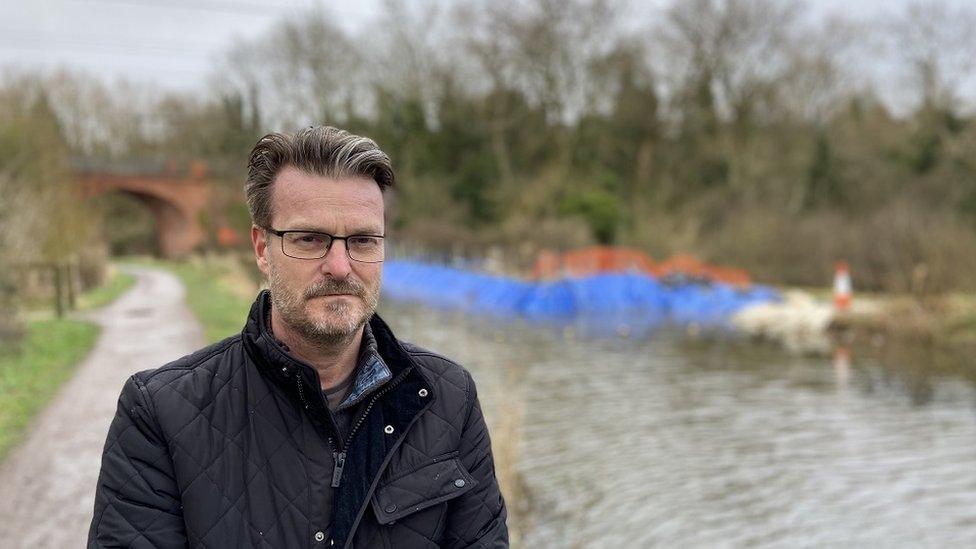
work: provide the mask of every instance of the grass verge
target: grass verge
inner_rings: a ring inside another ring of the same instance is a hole
[[[209,263],[185,264],[174,264],[172,268],[185,284],[188,305],[203,326],[207,342],[214,342],[234,334],[240,332],[249,311],[251,299],[244,298],[229,289],[222,280],[227,274],[221,266]]]
[[[107,305],[116,300],[119,296],[132,287],[135,281],[135,277],[131,274],[114,269],[114,273],[103,286],[91,290],[79,296],[79,308],[85,310],[96,309]]]
[[[952,294],[921,299],[910,296],[888,296],[874,299],[871,306],[839,315],[835,321],[835,328],[851,330],[857,335],[879,336],[938,347],[952,348],[955,344],[976,343],[976,294]]]
[[[937,373],[961,376],[976,382],[976,365],[971,358],[976,355],[976,294],[969,293],[918,298],[911,296],[887,296],[875,299],[873,305],[836,316],[830,327],[841,340],[855,348],[859,348],[887,363],[916,364],[923,365],[927,373]]]
[[[26,336],[20,347],[20,353],[7,353],[0,357],[0,458],[6,455],[12,446],[21,439],[29,422],[48,402],[57,390],[72,374],[75,366],[95,343],[100,329],[90,322],[69,319],[33,321],[28,323]]]
[[[28,316],[33,318],[26,323],[25,336],[16,351],[6,350],[0,354],[0,460],[22,438],[30,422],[46,405],[64,382],[72,375],[75,367],[91,349],[98,337],[99,329],[97,325],[87,321],[67,318],[55,319],[50,311],[42,310]],[[135,278],[130,274],[117,271],[104,285],[79,295],[79,308],[84,311],[108,305],[133,285]]]
[[[75,366],[88,353],[98,336],[98,326],[82,320],[36,320],[27,323],[27,335],[21,343],[19,352],[6,352],[0,359],[0,460],[24,436],[27,426],[37,413],[41,411],[61,385],[71,376]]]

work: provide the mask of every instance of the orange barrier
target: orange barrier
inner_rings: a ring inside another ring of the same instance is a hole
[[[561,275],[561,258],[559,254],[550,250],[543,250],[538,253],[531,275],[531,279],[544,280],[556,278]]]
[[[580,250],[568,252],[562,256],[562,266],[566,274],[573,276],[580,276],[603,272],[641,271],[646,272],[654,267],[652,261],[640,250],[602,246],[596,246]]]
[[[751,277],[748,272],[743,269],[731,267],[710,266],[709,271],[711,279],[720,282],[739,287],[747,287],[752,284]]]
[[[602,246],[595,246],[560,254],[550,250],[543,250],[539,254],[532,270],[532,277],[536,279],[552,279],[568,276],[584,276],[607,272],[644,272],[656,278],[664,278],[670,276],[679,276],[706,281],[720,282],[740,287],[747,287],[751,285],[751,277],[745,270],[731,267],[710,265],[689,254],[678,254],[659,264],[654,263],[643,251],[637,249]]]
[[[216,235],[218,244],[223,247],[237,247],[242,241],[240,234],[228,226],[225,225],[218,228]]]

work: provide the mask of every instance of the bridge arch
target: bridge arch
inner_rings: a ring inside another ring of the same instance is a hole
[[[159,251],[164,257],[175,258],[185,256],[204,243],[206,235],[201,219],[210,198],[210,186],[206,179],[206,168],[199,165],[193,165],[187,174],[175,174],[171,170],[153,174],[132,172],[120,169],[76,170],[75,178],[84,197],[88,198],[110,192],[120,192],[129,194],[145,204],[155,219],[156,237]]]

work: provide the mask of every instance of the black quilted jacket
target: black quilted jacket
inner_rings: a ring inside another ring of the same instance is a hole
[[[378,315],[370,323],[379,351],[394,376],[365,401],[366,407],[347,442],[333,441],[316,371],[284,353],[264,325],[269,299],[264,291],[254,304],[243,332],[158,369],[134,374],[125,385],[106,442],[89,537],[89,547],[173,548],[178,547],[243,548],[354,547],[358,548],[507,547],[506,509],[496,481],[488,433],[470,374],[460,366],[436,354],[398,341]],[[337,487],[333,487],[332,451],[340,443],[347,456]],[[333,490],[332,517],[325,517],[322,503],[329,490]]]

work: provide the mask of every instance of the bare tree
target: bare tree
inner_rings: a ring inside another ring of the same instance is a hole
[[[797,39],[787,46],[788,67],[777,90],[776,104],[784,110],[784,115],[795,120],[808,122],[822,128],[851,98],[869,85],[865,75],[858,68],[859,62],[867,57],[864,45],[858,41],[858,36],[866,34],[866,29],[847,20],[833,18],[823,21],[819,21],[797,33]]]
[[[514,90],[516,77],[512,61],[515,57],[517,45],[509,29],[509,20],[503,7],[493,4],[470,2],[458,6],[453,15],[462,36],[459,40],[472,60],[473,77],[467,80],[470,91],[486,96],[484,118],[489,121],[492,150],[503,184],[510,185],[514,178],[511,145],[507,136],[518,121],[513,111],[510,91]]]
[[[919,0],[912,3],[901,13],[888,20],[887,44],[893,57],[903,62],[901,69],[911,83],[916,94],[915,100],[921,109],[940,109],[952,112],[958,109],[960,86],[976,75],[976,41],[973,37],[973,31],[976,27],[976,8],[972,4],[951,6],[943,0]]]
[[[516,70],[516,81],[528,91],[529,97],[541,104],[552,123],[570,123],[590,108],[593,97],[593,80],[589,78],[588,70],[596,60],[604,57],[615,47],[619,30],[615,23],[615,10],[607,0],[536,0],[519,7],[511,6],[503,13],[497,13],[516,47],[513,65]],[[504,9],[499,4],[494,10]]]
[[[222,87],[225,93],[245,98],[248,102],[261,104],[260,111],[268,113],[268,122],[274,125],[294,127],[302,124],[332,122],[342,116],[356,89],[355,84],[361,72],[362,56],[354,41],[335,22],[331,14],[319,6],[304,13],[282,20],[267,33],[253,41],[241,41],[230,51],[217,71],[216,78],[222,81]]]
[[[668,116],[673,132],[681,137],[682,156],[691,155],[682,165],[675,165],[680,174],[668,182],[665,193],[683,200],[696,195],[694,188],[699,185],[728,187],[737,199],[753,202],[763,191],[765,162],[759,161],[759,127],[770,122],[778,110],[777,91],[792,67],[788,46],[795,36],[802,5],[795,0],[689,0],[673,2],[665,11],[663,19],[653,27],[651,38],[655,64],[664,85]]]
[[[673,98],[694,104],[705,118],[716,117],[740,124],[756,114],[771,96],[772,88],[790,68],[789,45],[793,37],[802,5],[795,0],[688,0],[675,2],[667,9],[663,24],[658,25],[652,36],[658,51],[657,59],[662,75],[670,79]]]
[[[621,35],[617,19],[621,10],[606,0],[533,0],[529,2],[503,1],[468,5],[457,14],[469,22],[467,46],[483,73],[492,91],[494,107],[492,122],[493,145],[503,174],[509,171],[508,147],[503,136],[511,120],[507,92],[517,90],[533,105],[542,109],[549,124],[556,129],[551,138],[562,164],[568,164],[571,147],[570,132],[558,130],[567,127],[597,106],[599,83],[593,78],[592,69],[616,47]]]
[[[399,96],[419,100],[428,110],[427,115],[436,119],[436,113],[429,111],[437,93],[438,82],[458,64],[452,55],[447,29],[449,24],[447,11],[437,2],[430,0],[409,5],[391,0],[385,0],[385,8],[376,24],[383,32],[367,45],[372,68],[367,78],[370,83],[395,92]]]

